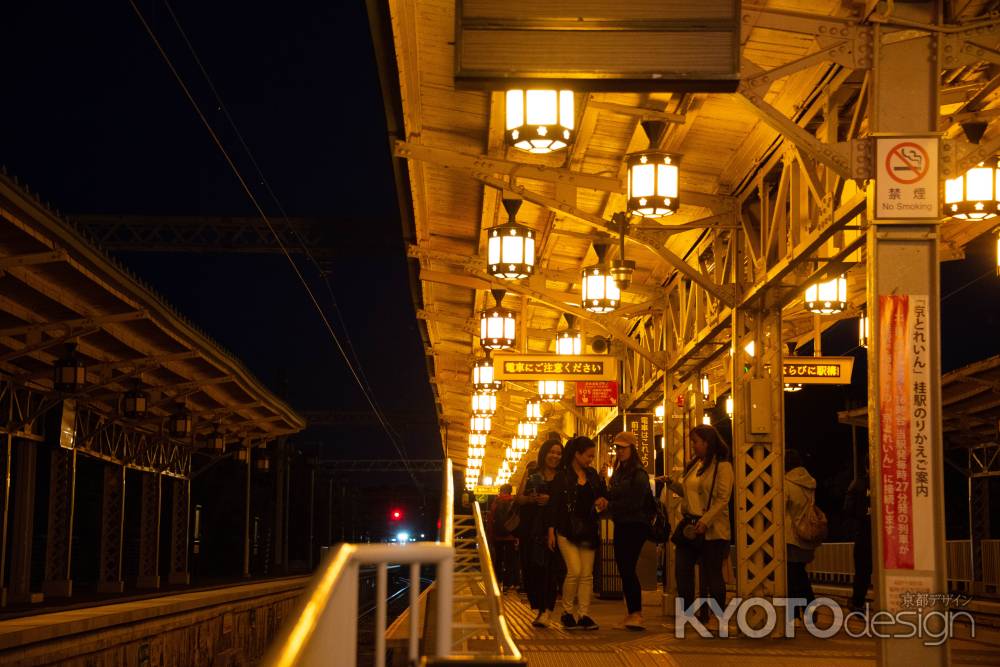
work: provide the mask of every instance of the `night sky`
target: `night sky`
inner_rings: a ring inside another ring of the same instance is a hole
[[[197,2],[177,0],[174,9],[243,135],[289,215],[329,218],[343,238],[330,278],[334,296],[376,398],[388,412],[417,413],[432,422],[434,409],[412,307],[378,79],[363,2]],[[100,3],[34,2],[8,4],[0,30],[0,56],[6,65],[0,111],[0,163],[64,213],[250,216],[257,215],[126,0]],[[363,410],[368,407],[283,256],[125,253],[121,259],[181,311],[242,360],[271,388],[285,393],[294,408]],[[837,425],[835,411],[865,402],[865,354],[856,347],[856,320],[839,323],[823,340],[826,354],[856,354],[855,383],[848,387],[812,388],[787,398],[788,443],[802,450],[813,473],[823,479],[820,501],[833,507],[850,477],[850,429]],[[1000,353],[1000,281],[990,273],[994,264],[992,236],[987,234],[970,246],[968,259],[942,265],[944,371]],[[139,5],[243,172],[254,173],[160,0],[140,0]],[[386,437],[375,427],[307,435],[330,458],[396,457]],[[441,456],[436,427],[398,424],[408,455],[417,459]],[[303,262],[302,267],[330,315],[335,312],[316,271]],[[277,216],[276,206],[255,178],[253,187],[267,212]]]

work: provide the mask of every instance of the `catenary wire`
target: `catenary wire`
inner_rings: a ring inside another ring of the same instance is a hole
[[[330,322],[311,288],[252,191],[238,168],[204,114],[149,24],[134,0],[128,1],[187,98],[242,187],[288,261],[314,306],[356,382],[405,466],[415,486],[421,487],[409,463],[400,443],[396,441],[386,420],[364,388],[363,384]]]

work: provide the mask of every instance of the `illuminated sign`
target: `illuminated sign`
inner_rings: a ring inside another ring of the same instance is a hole
[[[575,403],[577,407],[614,407],[618,405],[618,381],[588,381],[586,382],[577,382],[575,386]]]
[[[548,380],[581,381],[617,380],[618,360],[612,357],[600,356],[576,356],[570,357],[558,355],[527,355],[493,354],[495,380]]]
[[[788,383],[815,384],[851,384],[854,357],[794,357],[784,359],[782,363],[783,367],[783,382]]]

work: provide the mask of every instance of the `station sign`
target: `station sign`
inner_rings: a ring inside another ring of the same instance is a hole
[[[474,490],[474,495],[479,496],[494,496],[499,494],[499,485],[492,485],[488,486],[484,485],[477,485]]]
[[[785,358],[782,363],[783,369],[783,382],[788,383],[813,384],[829,384],[833,385],[850,384],[852,376],[854,357],[808,357],[796,358]]]
[[[595,355],[582,356],[523,354],[494,354],[494,379],[499,380],[548,380],[579,381],[602,381],[618,380],[618,360],[614,357]]]
[[[645,469],[648,473],[653,474],[654,468],[655,435],[654,426],[654,413],[626,413],[623,420],[626,430],[632,432],[637,438],[636,450]]]
[[[614,407],[618,405],[618,381],[586,381],[575,383],[575,406],[580,407]]]
[[[939,138],[935,136],[878,136],[876,140],[876,158],[875,162],[876,188],[873,214],[876,219],[940,219],[939,203],[938,156]]]

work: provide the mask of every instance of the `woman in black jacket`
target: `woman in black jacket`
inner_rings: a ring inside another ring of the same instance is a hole
[[[636,436],[630,432],[622,432],[615,436],[613,443],[616,453],[616,466],[610,482],[607,506],[614,524],[614,552],[621,580],[627,611],[623,627],[632,630],[644,630],[642,615],[642,595],[636,568],[641,550],[649,535],[650,524],[655,514],[655,504],[649,482],[649,477],[636,450]]]
[[[520,546],[526,562],[524,581],[531,607],[537,614],[532,624],[537,627],[548,627],[551,613],[554,609],[559,581],[559,555],[550,551],[547,547],[548,532],[544,514],[550,502],[551,485],[559,472],[563,449],[559,435],[554,433],[540,446],[535,472],[528,477],[522,495],[521,521],[525,528],[525,536]]]
[[[597,630],[598,624],[588,616],[593,584],[593,566],[599,538],[599,526],[597,513],[604,510],[607,504],[606,486],[598,473],[590,466],[596,453],[595,444],[590,438],[580,436],[568,441],[563,453],[561,472],[553,479],[550,490],[548,517],[548,546],[553,552],[557,545],[566,564],[567,572],[562,591],[563,613],[560,620],[565,629]]]

